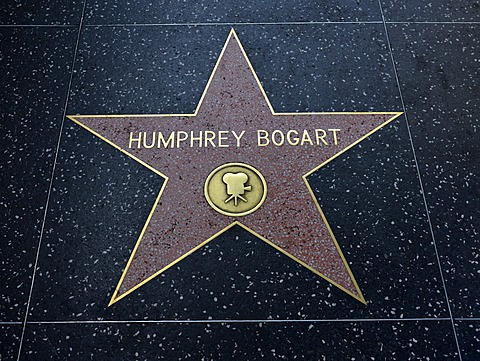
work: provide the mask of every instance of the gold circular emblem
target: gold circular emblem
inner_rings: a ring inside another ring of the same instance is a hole
[[[249,165],[241,163],[227,163],[216,168],[210,173],[205,182],[204,193],[207,201],[213,209],[222,214],[230,216],[243,216],[255,212],[263,203],[267,194],[267,187],[266,182],[262,174],[256,169]]]

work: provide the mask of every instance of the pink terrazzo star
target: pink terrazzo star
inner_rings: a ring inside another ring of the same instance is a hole
[[[232,30],[194,114],[154,115],[120,115],[70,116],[69,118],[167,179],[149,216],[111,299],[110,305],[131,293],[233,225],[237,223],[358,300],[365,303],[364,297],[306,180],[306,176],[331,160],[401,114],[392,112],[376,113],[275,113],[234,31]],[[267,183],[268,193],[264,204],[252,214],[240,217],[223,216],[208,205],[203,193],[205,180],[213,170],[223,164],[233,162],[249,164],[262,173]]]

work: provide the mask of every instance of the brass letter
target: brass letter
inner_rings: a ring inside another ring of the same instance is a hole
[[[264,130],[257,130],[257,145],[260,146],[267,146],[270,142],[268,138],[268,131]],[[263,143],[262,144],[261,139],[264,139],[265,141],[265,143]],[[262,134],[264,135],[261,135]]]
[[[165,140],[165,139],[162,132],[158,132],[158,139],[157,148],[160,148],[160,144],[161,142],[164,148],[168,148],[169,144],[172,149],[174,146],[174,141],[175,133],[176,132],[172,131],[169,136],[167,140]]]
[[[243,130],[238,136],[235,131],[232,131],[232,133],[236,139],[236,143],[237,147],[240,147],[240,140],[243,136],[245,134],[245,130]]]
[[[219,131],[218,134],[218,146],[221,147],[229,147],[229,145],[227,144],[223,144],[222,141],[224,140],[228,140],[228,137],[223,136],[229,133],[227,132],[229,131]]]
[[[312,140],[307,130],[305,129],[303,132],[302,138],[301,141],[301,145],[303,146],[305,142],[309,142],[311,146],[313,144]]]
[[[205,147],[209,146],[207,144],[208,141],[210,143],[212,147],[216,147],[216,146],[213,141],[215,139],[216,135],[214,131],[208,131],[208,130],[204,132],[204,137]]]
[[[336,132],[338,131],[339,132],[342,130],[340,129],[329,129],[327,130],[333,132],[334,141],[334,145],[338,145],[338,141]]]
[[[137,138],[133,138],[133,132],[130,132],[129,147],[130,148],[132,148],[132,142],[137,142],[137,148],[140,148],[141,140],[141,132],[139,132],[139,137]]]
[[[326,134],[325,130],[321,129],[315,129],[316,140],[316,144],[319,145],[320,145],[320,140],[326,145],[328,145],[328,142],[324,139],[326,135]]]
[[[282,131],[278,130],[274,130],[272,133],[272,141],[274,145],[279,146],[283,145],[284,143],[284,135]],[[276,135],[277,133],[280,137],[280,141],[278,142],[276,142]]]
[[[147,145],[146,142],[146,132],[143,132],[143,146],[148,149],[151,148],[153,148],[155,145],[156,132],[152,132],[152,141],[150,145]]]
[[[194,141],[198,141],[198,146],[201,147],[202,147],[202,131],[199,132],[199,137],[194,137],[194,131],[191,131],[190,134],[190,147],[193,147]]]
[[[289,130],[287,133],[287,141],[290,145],[294,146],[298,145],[299,142],[298,133],[296,130]],[[293,142],[291,135],[293,132],[296,136],[293,138]]]
[[[180,147],[180,143],[188,139],[188,133],[184,131],[177,131],[177,136],[176,147],[178,148]],[[182,137],[179,136],[182,135]]]

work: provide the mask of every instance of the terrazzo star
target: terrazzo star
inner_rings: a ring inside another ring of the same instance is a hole
[[[110,305],[125,297],[234,225],[239,225],[328,281],[359,301],[365,303],[364,297],[308,182],[308,176],[401,114],[392,112],[376,113],[275,113],[236,34],[231,30],[194,114],[154,115],[93,115],[73,116],[69,118],[165,179],[130,257],[111,298]],[[137,147],[143,141],[137,140],[139,131],[157,135],[162,132],[164,144],[169,144],[161,152],[155,147]],[[186,129],[198,138],[201,130],[204,136],[197,143],[211,146],[179,146],[184,143],[188,145]],[[334,146],[274,146],[277,142],[309,145],[318,141],[319,145],[324,141]],[[261,145],[268,139],[271,146],[259,146],[259,135],[263,136]],[[232,194],[238,202],[225,202]],[[270,135],[258,134],[258,130],[268,131]],[[170,134],[177,134],[175,140],[169,140]],[[324,129],[325,137],[320,131],[315,134],[315,129]],[[180,144],[178,134],[186,138]],[[314,132],[303,135],[306,129]],[[208,130],[201,126],[209,123]]]

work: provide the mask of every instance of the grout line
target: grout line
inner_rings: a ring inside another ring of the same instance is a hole
[[[279,26],[277,25],[310,25],[333,24],[382,24],[382,21],[313,21],[311,22],[214,22],[192,23],[126,23],[96,24],[89,24],[84,26],[89,27],[119,27],[123,26],[126,27],[133,26],[131,27],[168,26],[185,26],[189,27],[204,26],[248,26],[252,25],[256,26],[271,25]]]
[[[441,24],[460,25],[480,25],[480,22],[470,21],[385,21],[386,24],[427,24],[425,25],[434,24]]]
[[[82,28],[93,28],[130,27],[173,27],[177,26],[180,27],[184,26],[188,27],[207,26],[276,26],[288,25],[290,26],[313,25],[355,25],[384,24],[384,22],[380,21],[319,21],[317,22],[255,22],[247,23],[235,22],[203,23],[127,23],[97,24],[82,24]],[[446,21],[385,21],[385,24],[414,25],[480,25],[480,22],[470,21],[464,21],[458,22],[454,21],[450,22]],[[78,25],[64,24],[0,24],[0,29],[5,28],[71,28],[78,27]]]
[[[458,317],[460,318],[455,318],[455,321],[480,321],[480,318],[476,317]]]
[[[189,27],[204,26],[266,26],[275,25],[273,26],[290,25],[296,26],[299,25],[321,25],[332,24],[336,25],[349,24],[355,25],[370,24],[384,24],[383,21],[317,21],[315,22],[240,22],[220,22],[216,23],[212,22],[202,23],[122,23],[100,24],[88,24],[84,27],[143,27],[166,26],[185,26]],[[388,24],[423,24],[427,25],[432,24],[467,25],[480,25],[480,22],[470,22],[426,21],[385,21]]]
[[[23,24],[0,24],[0,28],[52,28],[78,28],[78,25],[74,24]]]
[[[85,13],[87,0],[84,0],[82,13],[81,14],[80,22],[78,26],[78,32],[72,60],[72,64],[66,95],[60,128],[51,172],[49,186],[46,199],[40,235],[37,247],[35,262],[33,267],[33,271],[30,289],[26,307],[22,330],[17,357],[17,361],[20,360],[27,322],[28,322],[28,317],[35,279],[39,258],[41,246],[43,240],[45,227],[53,185],[56,167],[65,120],[74,73],[75,66],[80,40],[83,21]]]
[[[0,326],[5,325],[21,325],[24,323],[22,322],[8,322],[0,321]]]
[[[446,301],[447,307],[451,322],[454,336],[460,361],[462,361],[462,355],[454,322],[453,314],[451,308],[443,270],[441,264],[440,256],[439,255],[434,231],[430,215],[429,208],[424,188],[423,182],[415,149],[414,142],[409,122],[406,108],[396,65],[388,32],[387,24],[384,20],[384,28],[389,50],[399,94],[401,101],[410,142],[412,152],[417,173],[427,219],[429,225],[430,233],[435,252],[436,257]],[[383,9],[380,0],[378,2],[383,19],[384,17]]]
[[[28,324],[43,325],[83,324],[178,324],[191,323],[195,324],[212,323],[344,323],[367,322],[415,322],[438,321],[450,321],[450,318],[403,318],[381,319],[370,319],[304,319],[300,320],[282,319],[255,319],[251,320],[247,319],[243,320],[215,319],[193,320],[112,320],[96,320],[74,321],[29,321]]]
[[[206,26],[268,26],[272,25],[276,26],[287,25],[302,25],[349,24],[357,25],[366,24],[407,24],[429,25],[433,24],[446,25],[480,25],[480,22],[476,21],[389,21],[374,21],[323,21],[301,22],[214,22],[192,23],[126,23],[96,24],[82,24],[83,27],[144,27],[167,26],[185,26],[189,27]],[[35,28],[68,28],[77,27],[80,25],[72,24],[0,24],[0,28],[30,27]]]

